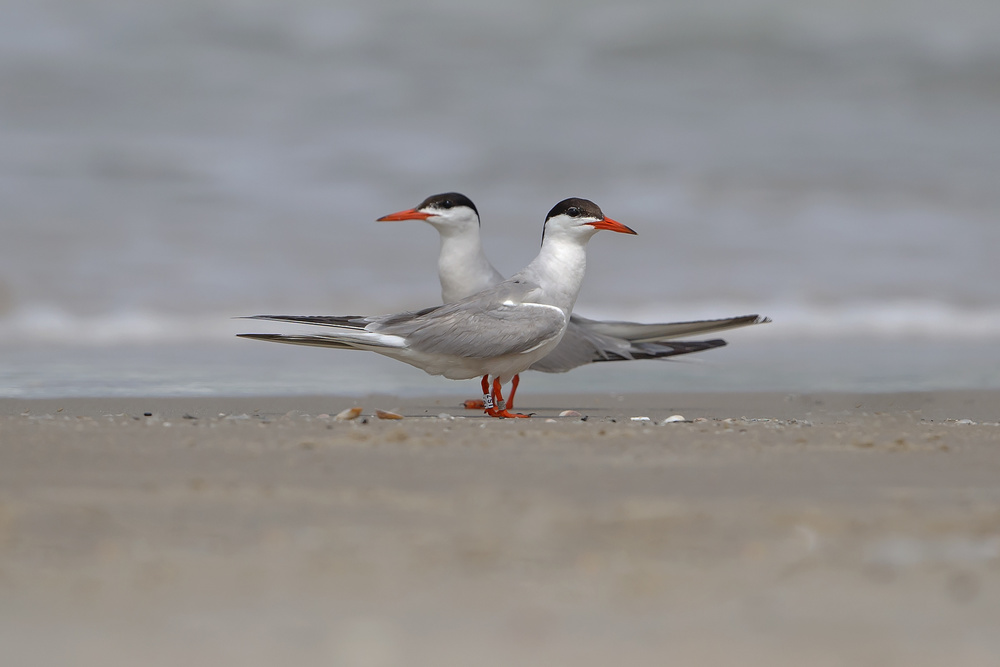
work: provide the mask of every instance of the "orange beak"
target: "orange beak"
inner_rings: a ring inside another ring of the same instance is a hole
[[[604,219],[599,221],[586,223],[595,228],[601,230],[607,230],[622,233],[636,235],[637,233],[630,228],[610,218],[605,217]]]
[[[430,214],[422,212],[415,209],[409,209],[389,214],[377,219],[377,221],[392,221],[415,220],[425,220],[432,216]]]

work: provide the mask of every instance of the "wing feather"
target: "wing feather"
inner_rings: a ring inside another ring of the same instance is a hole
[[[711,320],[648,324],[620,321],[597,321],[574,315],[572,321],[591,332],[635,342],[654,342],[663,341],[683,336],[700,335],[717,332],[729,329],[772,322],[769,318],[754,314],[744,316]]]
[[[446,313],[439,313],[434,317],[422,317],[407,323],[405,337],[409,346],[422,352],[460,356],[470,358],[489,358],[529,352],[560,336],[566,325],[566,316],[560,309],[532,304],[497,304],[491,307],[479,309],[451,309]],[[380,332],[399,333],[394,327],[380,328]]]

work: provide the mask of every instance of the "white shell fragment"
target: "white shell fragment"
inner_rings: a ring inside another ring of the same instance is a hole
[[[559,417],[580,417],[583,415],[579,412],[574,410],[564,410],[559,413]]]
[[[668,417],[663,420],[663,423],[683,422],[688,421],[682,415],[676,414]]]
[[[351,407],[340,412],[333,418],[337,421],[347,421],[355,419],[362,414],[362,407]]]
[[[375,414],[377,418],[387,420],[395,420],[404,419],[403,415],[398,414],[393,412],[376,409]]]
[[[650,418],[645,416],[638,416],[634,417],[630,417],[631,421],[650,421]]]

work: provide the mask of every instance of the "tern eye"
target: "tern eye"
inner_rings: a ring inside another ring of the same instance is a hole
[[[451,209],[454,205],[454,203],[450,200],[445,200],[439,203],[440,208],[447,209]]]
[[[566,214],[572,217],[578,217],[582,214],[578,207],[573,206],[566,209]]]

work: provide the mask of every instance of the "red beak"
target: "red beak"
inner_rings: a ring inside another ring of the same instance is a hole
[[[636,235],[637,233],[630,228],[610,218],[605,217],[603,220],[587,223],[597,229],[602,230],[607,230],[622,233]]]
[[[392,221],[415,220],[425,220],[432,216],[430,214],[422,212],[415,209],[409,209],[389,214],[377,219],[377,221]]]

